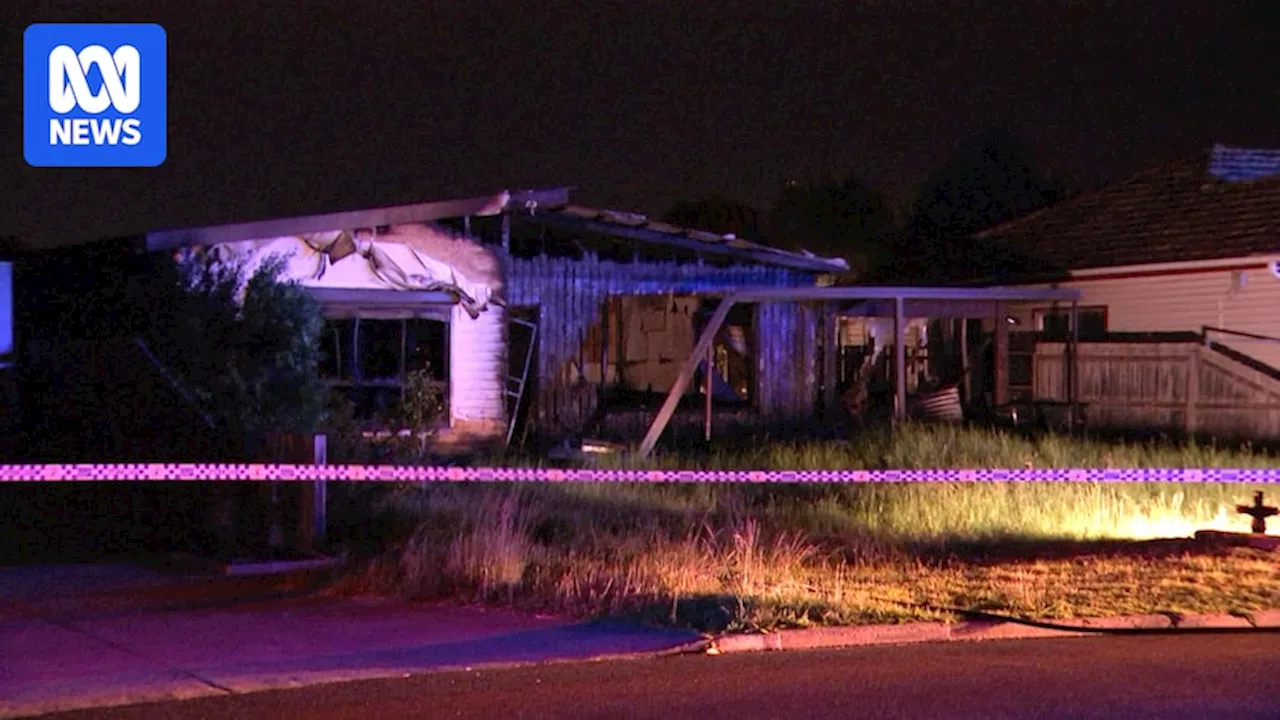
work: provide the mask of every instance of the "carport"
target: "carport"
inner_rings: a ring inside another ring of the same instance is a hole
[[[820,306],[826,319],[842,316],[893,317],[894,323],[895,423],[906,418],[905,328],[908,318],[989,319],[994,320],[995,346],[996,404],[1007,402],[1008,331],[1007,306],[1012,303],[1062,303],[1070,306],[1067,352],[1068,403],[1073,422],[1078,392],[1077,363],[1079,290],[1065,289],[982,288],[850,286],[829,287],[746,289],[725,294],[694,347],[638,449],[641,458],[650,454],[670,421],[699,364],[705,361],[731,308],[738,304],[803,303]],[[829,407],[834,404],[834,385],[827,383],[823,402]],[[823,363],[834,368],[835,354],[830,351],[823,353]],[[824,332],[834,339],[834,322],[823,323]],[[705,420],[710,428],[710,412]]]

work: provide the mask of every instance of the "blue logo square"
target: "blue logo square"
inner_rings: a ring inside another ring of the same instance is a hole
[[[158,24],[32,24],[24,34],[24,152],[27,164],[38,167],[154,167],[163,163],[167,154],[167,35]]]

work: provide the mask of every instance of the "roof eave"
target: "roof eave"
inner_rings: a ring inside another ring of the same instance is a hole
[[[565,206],[568,202],[570,187],[499,192],[493,195],[305,216],[270,219],[240,223],[150,232],[146,236],[146,248],[151,251],[169,250],[181,247],[203,246],[300,234],[435,221],[454,218],[496,215],[505,212],[527,211]]]

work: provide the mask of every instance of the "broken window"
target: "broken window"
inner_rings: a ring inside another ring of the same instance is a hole
[[[719,377],[734,393],[739,401],[751,402],[754,395],[756,364],[753,350],[755,345],[753,324],[754,314],[750,306],[738,304],[731,308],[722,330],[718,333],[715,344],[714,366]],[[714,399],[730,399],[715,395]]]
[[[608,384],[615,389],[648,395],[668,393],[693,350],[706,323],[714,311],[717,301],[705,301],[693,296],[669,295],[613,297],[606,307],[607,320],[600,329],[607,333],[608,343],[602,359]],[[754,375],[752,312],[750,306],[734,307],[714,340],[712,357],[713,377],[713,398],[718,402],[748,402],[753,395]],[[705,391],[705,378],[701,365],[686,393],[700,395]],[[589,340],[592,347],[601,352],[602,339],[593,334]],[[601,372],[597,368],[592,376],[598,378]]]
[[[320,371],[330,385],[352,401],[357,418],[366,419],[374,417],[390,408],[404,396],[408,375],[424,369],[429,370],[432,379],[442,382],[447,379],[447,324],[427,319],[365,319],[336,319],[327,321],[321,337]]]
[[[358,350],[354,355],[358,360],[356,367],[360,380],[366,383],[396,383],[401,377],[404,371],[406,329],[404,320],[362,320],[359,325]]]

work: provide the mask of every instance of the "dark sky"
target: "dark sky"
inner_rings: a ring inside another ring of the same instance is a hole
[[[784,174],[855,168],[884,191],[902,197],[962,139],[987,123],[1004,123],[1032,143],[1047,170],[1080,188],[1219,142],[1280,147],[1280,35],[1261,1],[1086,2],[877,0],[820,3],[744,0],[735,3],[500,1],[367,0],[363,2],[17,1],[20,9],[0,9],[5,51],[1,232],[44,245],[171,227],[411,202],[528,186],[576,185],[580,201],[659,214],[677,200],[718,192],[765,208]],[[169,153],[163,167],[143,170],[29,169],[21,148],[21,37],[33,21],[156,21],[167,27],[169,42]]]

